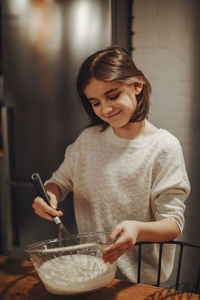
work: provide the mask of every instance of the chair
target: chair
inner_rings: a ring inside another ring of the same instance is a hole
[[[168,287],[176,290],[180,290],[183,292],[190,292],[198,294],[200,294],[200,246],[185,242],[179,241],[169,241],[165,242],[156,242],[159,246],[159,256],[158,261],[157,278],[157,282],[154,286],[160,286],[161,283],[160,278],[161,278],[162,262],[163,246],[167,244],[172,245],[176,245],[176,254],[177,260],[176,258],[177,265],[175,269],[177,269],[175,273],[175,284],[172,286]],[[182,268],[185,261],[183,259],[186,248],[190,250],[190,255],[193,255],[192,252],[194,249],[196,254],[197,253],[198,260],[195,265],[191,265],[192,270],[193,274],[196,272],[195,279],[196,277],[195,282],[192,282],[192,287],[189,286],[190,283],[188,283],[184,282],[180,283],[181,275]],[[144,245],[150,244],[154,244],[156,243],[154,242],[137,242],[136,245],[138,248],[138,263],[137,282],[140,283],[141,281],[141,271],[142,251]],[[174,270],[173,268],[173,273],[174,275]]]

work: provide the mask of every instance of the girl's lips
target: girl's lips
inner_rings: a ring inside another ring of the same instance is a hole
[[[121,110],[111,115],[105,116],[105,118],[110,119],[114,117],[120,113],[121,111]]]

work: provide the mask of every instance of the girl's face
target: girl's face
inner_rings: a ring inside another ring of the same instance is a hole
[[[142,89],[141,85],[134,86],[134,84],[129,85],[127,84],[122,84],[116,81],[111,81],[109,82],[96,80],[95,78],[92,78],[85,88],[84,93],[88,100],[91,104],[93,108],[95,114],[104,121],[110,124],[114,128],[120,128],[126,126],[129,122],[136,109],[137,105],[137,101],[136,96],[140,93]]]

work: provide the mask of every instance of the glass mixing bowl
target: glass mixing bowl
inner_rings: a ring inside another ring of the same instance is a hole
[[[46,240],[29,245],[24,251],[28,254],[41,280],[48,291],[54,294],[79,294],[89,292],[104,287],[110,283],[115,276],[116,270],[116,263],[111,264],[103,262],[102,255],[103,249],[108,246],[109,243],[108,238],[109,234],[105,232],[92,232],[85,234],[79,234]]]

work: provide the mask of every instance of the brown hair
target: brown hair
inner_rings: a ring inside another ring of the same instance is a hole
[[[102,81],[117,81],[121,83],[128,84],[140,82],[144,85],[140,94],[136,96],[137,102],[137,107],[135,112],[129,122],[137,122],[145,119],[149,112],[149,108],[150,104],[149,100],[151,92],[151,86],[142,71],[138,70],[131,57],[122,47],[117,46],[113,46],[107,48],[103,50],[98,51],[87,58],[83,63],[80,69],[77,80],[77,88],[78,94],[80,98],[84,108],[90,118],[90,126],[102,124],[104,129],[109,125],[97,116],[94,112],[92,106],[85,95],[84,90],[86,86],[92,78]]]

